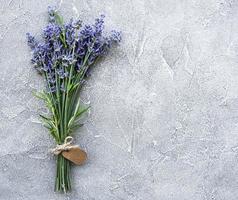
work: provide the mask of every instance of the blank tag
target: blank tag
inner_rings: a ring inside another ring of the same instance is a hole
[[[63,151],[62,154],[64,157],[72,162],[77,165],[80,165],[84,163],[87,157],[87,156],[86,152],[77,147],[73,148],[67,151]]]

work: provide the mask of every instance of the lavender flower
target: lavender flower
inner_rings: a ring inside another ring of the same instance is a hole
[[[48,8],[49,22],[51,23],[55,23],[55,13],[56,9],[50,6]]]
[[[63,18],[59,15],[55,8],[49,7],[48,9],[49,23],[43,30],[43,36],[41,41],[36,40],[35,37],[28,33],[26,34],[28,44],[32,51],[32,56],[31,61],[37,71],[44,76],[46,83],[46,90],[37,96],[44,100],[52,115],[52,117],[41,116],[50,132],[58,144],[62,144],[65,138],[71,134],[73,128],[77,127],[77,121],[88,108],[82,110],[82,107],[79,103],[78,93],[90,68],[100,57],[104,56],[113,45],[119,43],[121,40],[121,33],[114,30],[107,36],[103,33],[104,29],[104,15],[100,15],[92,25],[86,24],[86,25],[80,20],[75,21],[72,19],[67,23],[63,23]],[[71,189],[69,175],[69,161],[65,160],[60,154],[58,157],[57,169],[56,190],[65,192]]]
[[[45,40],[54,41],[55,41],[59,38],[61,31],[61,29],[57,24],[51,23],[49,24],[48,24],[46,28],[43,30],[44,34],[44,36]]]
[[[38,44],[38,43],[32,35],[29,34],[31,33],[26,33],[27,38],[28,42],[27,40],[29,47],[33,50],[34,50]]]

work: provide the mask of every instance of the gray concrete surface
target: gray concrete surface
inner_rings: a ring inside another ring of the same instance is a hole
[[[0,200],[133,200],[238,200],[238,28],[238,1],[226,0],[74,0],[54,1],[50,0],[0,0],[0,175]],[[75,17],[91,21],[101,13],[105,13],[107,29],[114,28],[123,31],[123,40],[120,46],[112,51],[93,71],[84,88],[82,96],[85,102],[90,101],[92,108],[83,128],[76,135],[77,143],[88,152],[89,160],[83,167],[73,167],[73,190],[71,194],[65,195],[54,193],[55,163],[54,157],[46,152],[55,144],[39,122],[37,114],[43,110],[43,105],[31,95],[32,90],[43,88],[43,82],[29,63],[30,55],[25,38],[25,32],[39,34],[46,23],[46,11],[48,5],[56,5],[66,18]]]

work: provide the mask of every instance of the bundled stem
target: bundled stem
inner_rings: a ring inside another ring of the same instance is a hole
[[[66,159],[65,159],[61,154],[57,156],[57,170],[56,174],[55,189],[57,191],[63,192],[67,193],[66,192],[71,190],[70,172],[70,161]]]

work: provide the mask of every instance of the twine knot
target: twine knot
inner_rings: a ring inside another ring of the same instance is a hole
[[[51,149],[51,152],[55,155],[59,155],[61,152],[70,150],[70,149],[78,147],[77,145],[72,145],[73,139],[73,137],[71,136],[67,136],[65,139],[63,144],[57,144],[57,146],[53,149]]]

